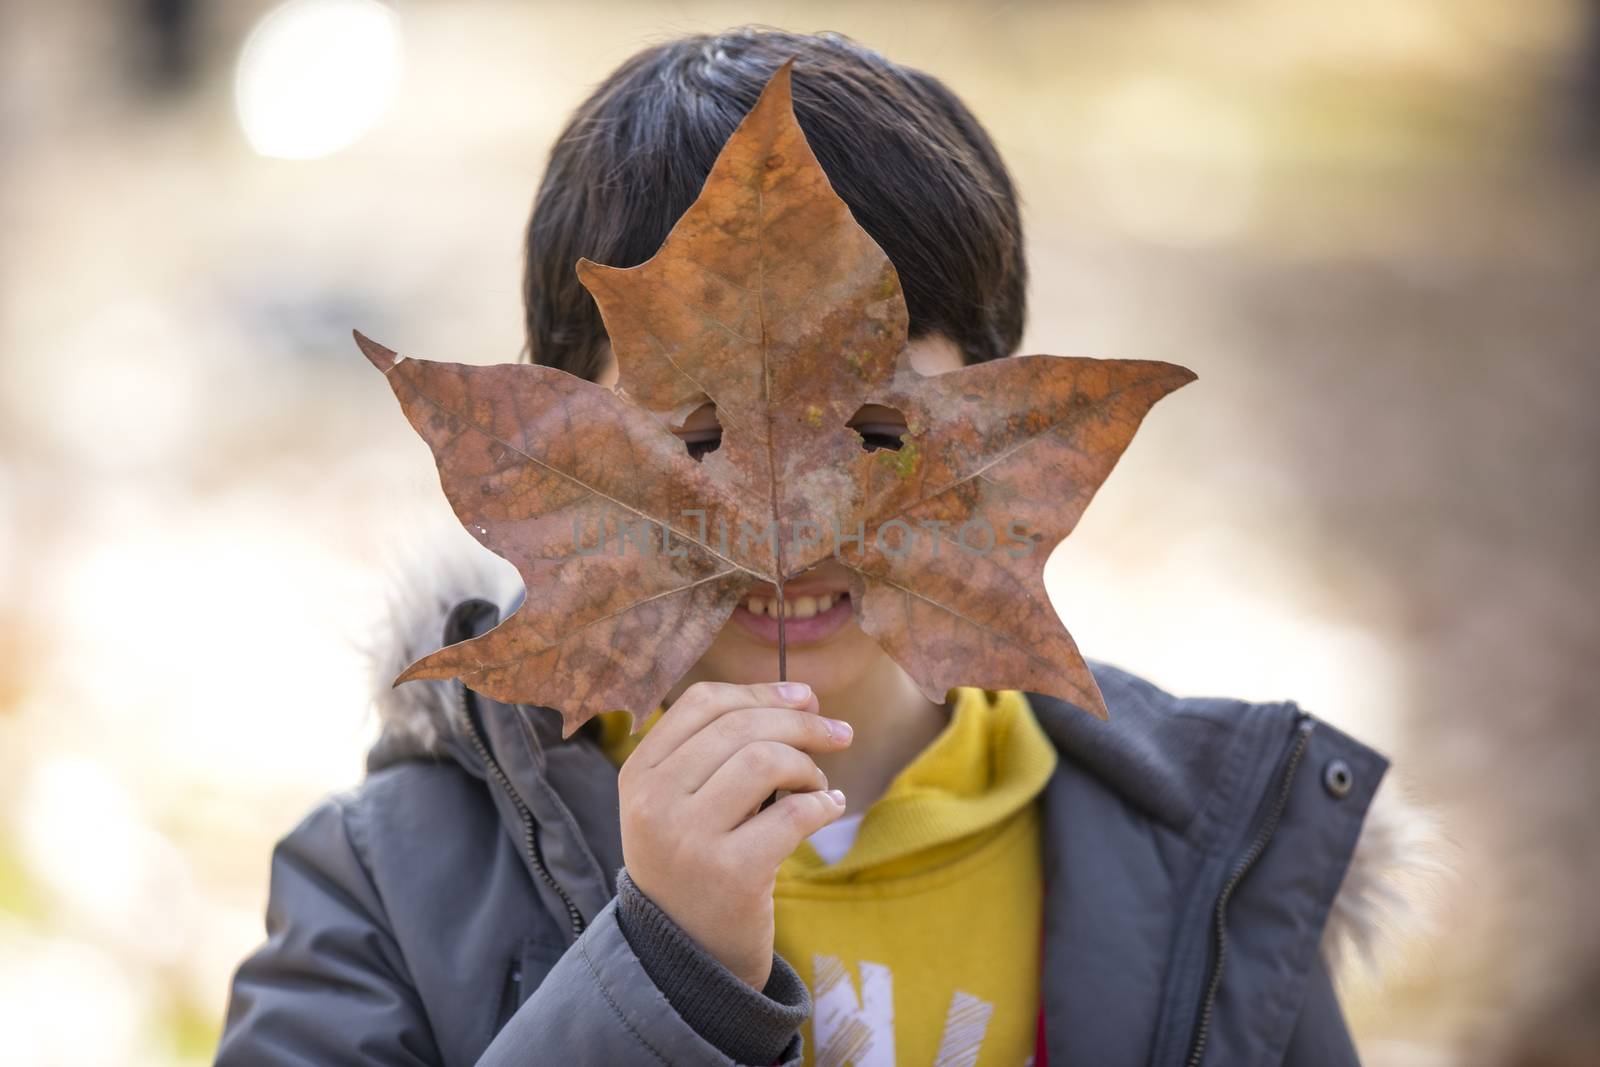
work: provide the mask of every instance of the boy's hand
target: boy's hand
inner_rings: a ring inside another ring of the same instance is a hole
[[[774,939],[773,893],[778,866],[807,837],[845,811],[844,794],[828,789],[824,774],[806,752],[838,751],[851,743],[850,726],[821,716],[815,695],[801,682],[744,685],[698,682],[669,707],[623,763],[618,781],[625,866],[634,883],[710,954],[759,991],[770,977]],[[793,791],[762,811],[759,804],[777,788]]]

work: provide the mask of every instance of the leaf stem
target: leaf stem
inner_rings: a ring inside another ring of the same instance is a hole
[[[783,585],[780,570],[780,580],[777,585],[778,639],[778,681],[787,681],[786,668],[786,648],[785,615]]]

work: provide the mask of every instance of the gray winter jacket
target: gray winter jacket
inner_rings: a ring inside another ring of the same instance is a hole
[[[555,711],[499,704],[452,682],[411,682],[384,695],[384,731],[370,753],[365,783],[322,802],[274,849],[265,943],[236,970],[218,1067],[385,1065],[508,1067],[652,1064],[731,1065],[751,1048],[768,1048],[760,1062],[798,1064],[809,995],[785,960],[775,958],[773,984],[756,992],[700,952],[622,876],[616,772],[588,726],[562,742]],[[1387,760],[1292,704],[1177,698],[1124,671],[1093,665],[1111,715],[1104,723],[1056,699],[1030,693],[1033,711],[1062,756],[1044,794],[1043,1020],[1051,1065],[1345,1065],[1357,1063],[1325,961],[1344,917],[1359,914],[1382,872],[1350,869],[1364,825],[1375,794]],[[425,651],[487,631],[501,617],[496,602],[444,587],[396,626],[397,638],[380,660],[388,678]],[[1383,843],[1364,840],[1357,864],[1385,863]]]

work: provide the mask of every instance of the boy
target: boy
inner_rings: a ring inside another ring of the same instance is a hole
[[[419,655],[484,633],[518,605],[475,576],[443,576],[379,670],[385,726],[360,789],[328,799],[281,842],[274,856],[267,943],[237,971],[219,1064],[951,1064],[1350,1064],[1356,1062],[1321,951],[1340,935],[1329,919],[1359,904],[1336,894],[1371,884],[1348,869],[1386,760],[1292,705],[1177,699],[1117,669],[1095,665],[1110,723],[1043,695],[961,689],[934,705],[855,623],[844,577],[825,563],[787,584],[790,683],[772,682],[774,601],[756,591],[636,736],[616,714],[597,717],[564,742],[553,711],[503,705],[452,683],[409,683],[390,693],[386,681]],[[580,257],[623,267],[648,259],[695,196],[721,146],[781,62],[793,56],[795,113],[831,183],[897,267],[910,311],[913,365],[927,375],[1012,354],[1021,336],[1026,278],[1016,194],[983,128],[939,82],[840,38],[750,30],[660,44],[630,59],[582,105],[555,145],[528,227],[525,297],[531,358],[608,385],[617,377],[598,312],[572,270]],[[717,447],[715,413],[703,409],[679,431],[690,451]],[[856,426],[869,446],[905,430],[886,408]]]

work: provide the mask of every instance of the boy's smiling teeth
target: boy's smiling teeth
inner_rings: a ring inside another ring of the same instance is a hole
[[[786,598],[783,613],[785,618],[807,619],[830,609],[839,597],[834,594],[825,594],[820,596],[803,596]],[[744,605],[747,611],[754,615],[775,618],[779,617],[776,598],[748,597]]]

